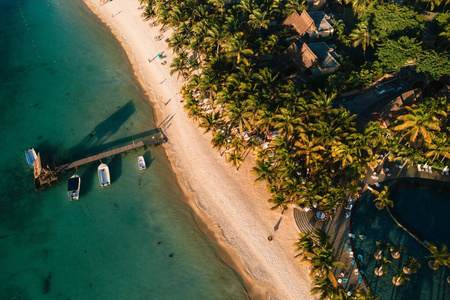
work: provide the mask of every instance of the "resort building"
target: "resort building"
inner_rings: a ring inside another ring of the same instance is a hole
[[[285,26],[293,27],[297,33],[301,36],[307,35],[312,38],[319,37],[324,37],[332,35],[334,31],[332,24],[331,17],[322,11],[312,12],[307,12],[305,9],[300,15],[295,10],[282,24]]]
[[[338,69],[340,65],[337,60],[338,56],[334,46],[330,46],[323,42],[309,44],[303,43],[300,47],[297,40],[295,41],[281,54],[279,59],[280,63],[287,64],[298,72],[298,76],[304,81],[311,78],[332,73]]]

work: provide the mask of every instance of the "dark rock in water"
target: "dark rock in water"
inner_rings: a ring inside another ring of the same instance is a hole
[[[90,133],[89,136],[92,137],[94,136],[94,133]]]
[[[93,284],[91,283],[89,285],[91,289],[93,286]]]
[[[173,253],[172,253],[167,256],[171,258],[175,255]]]
[[[38,135],[38,140],[40,140],[44,137],[41,135],[39,137]]]
[[[160,241],[156,244],[160,245],[162,242]]]
[[[45,278],[44,283],[43,290],[43,294],[48,294],[50,291],[51,278],[52,276],[50,272],[49,275]]]

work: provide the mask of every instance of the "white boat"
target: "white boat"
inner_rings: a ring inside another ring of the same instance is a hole
[[[105,164],[103,163],[99,165],[98,170],[98,175],[100,183],[100,184],[102,187],[106,187],[110,185],[110,175],[108,166]]]
[[[36,160],[37,156],[35,150],[32,148],[30,148],[25,151],[25,155],[27,162],[29,165],[33,165],[35,160]]]
[[[139,168],[139,170],[144,170],[146,169],[146,165],[145,160],[143,156],[139,156],[137,159]]]
[[[69,178],[68,183],[68,193],[70,201],[79,199],[80,188],[81,178],[77,175],[76,174]]]

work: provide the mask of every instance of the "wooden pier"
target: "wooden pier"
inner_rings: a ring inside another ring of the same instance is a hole
[[[108,151],[82,159],[72,162],[56,167],[56,171],[62,171],[70,169],[79,167],[85,164],[88,164],[93,162],[98,161],[104,158],[125,152],[131,150],[142,147],[147,146],[155,146],[166,142],[166,139],[162,138],[154,138],[150,139],[147,139],[128,145]]]

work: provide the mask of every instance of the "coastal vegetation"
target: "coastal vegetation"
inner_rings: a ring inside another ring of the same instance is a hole
[[[448,50],[450,43],[450,14],[445,1],[404,1],[403,5],[381,1],[352,0],[328,3],[328,8],[335,13],[334,28],[336,35],[322,39],[337,45],[342,51],[339,59],[340,67],[335,73],[303,81],[292,75],[292,70],[282,58],[285,50],[290,46],[295,35],[291,29],[280,24],[295,11],[301,12],[308,6],[299,0],[243,0],[237,1],[215,0],[139,0],[146,5],[143,17],[157,21],[164,28],[171,27],[174,34],[166,41],[176,56],[170,66],[173,74],[184,80],[182,92],[187,113],[205,132],[211,134],[211,143],[234,167],[239,168],[249,156],[256,158],[254,172],[258,181],[265,181],[271,196],[272,209],[286,209],[293,204],[305,208],[313,206],[332,217],[339,206],[350,196],[356,196],[367,173],[386,158],[398,162],[400,167],[425,163],[441,169],[450,163],[450,144],[448,136],[448,115],[450,107],[446,98],[436,97],[433,83],[443,75],[450,74],[450,62]],[[386,73],[396,72],[406,65],[413,69],[423,80],[422,86],[424,100],[407,107],[407,112],[390,124],[373,120],[357,127],[353,113],[337,104],[338,95],[351,90],[367,88]],[[340,264],[333,252],[328,238],[318,245],[319,233],[301,235],[296,245],[302,262],[310,264],[314,280],[312,293],[320,293],[323,299],[340,292],[330,270]],[[387,190],[375,191],[377,207],[382,208],[393,205]],[[380,276],[390,263],[382,254],[386,249],[380,243],[378,272]],[[432,21],[426,21],[423,13],[427,9],[439,11]],[[408,279],[398,272],[395,282],[399,284]],[[431,35],[438,37],[432,43],[426,38]],[[432,263],[433,267],[439,264],[437,259]]]

